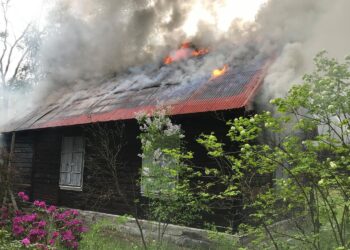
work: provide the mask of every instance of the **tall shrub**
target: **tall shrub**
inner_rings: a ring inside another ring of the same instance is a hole
[[[214,134],[202,136],[198,141],[207,148],[209,155],[224,163],[230,171],[229,176],[223,172],[218,173],[226,189],[221,195],[225,197],[230,196],[239,196],[244,200],[243,209],[251,215],[241,229],[254,234],[256,243],[261,247],[280,249],[290,248],[301,249],[329,249],[333,248],[346,249],[350,247],[350,223],[349,219],[350,171],[350,57],[346,58],[345,63],[340,63],[334,59],[328,58],[324,51],[315,57],[316,70],[312,73],[305,75],[302,83],[293,87],[284,98],[278,98],[270,102],[276,107],[276,113],[265,112],[246,118],[241,117],[228,122],[229,128],[228,136],[232,142],[241,143],[240,152],[226,152]],[[256,189],[255,181],[261,176],[272,176],[273,182],[268,182]],[[259,142],[267,133],[277,139],[274,143]]]

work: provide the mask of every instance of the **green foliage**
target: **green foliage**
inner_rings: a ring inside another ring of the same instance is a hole
[[[191,152],[184,153],[182,142],[183,135],[180,126],[173,124],[164,111],[158,111],[151,117],[143,114],[138,117],[141,132],[140,137],[142,145],[142,152],[143,164],[141,184],[141,189],[148,200],[147,204],[148,218],[158,222],[158,244],[162,245],[162,239],[168,224],[169,223],[184,225],[191,225],[192,223],[201,219],[201,211],[206,209],[205,199],[199,193],[200,188],[191,181],[199,173],[187,164],[193,157]]]
[[[343,63],[339,63],[334,59],[327,58],[324,51],[315,57],[316,71],[304,76],[302,84],[293,86],[285,98],[280,98],[270,101],[276,108],[276,115],[266,112],[249,117],[241,117],[228,122],[229,128],[228,136],[233,143],[240,143],[240,152],[224,152],[223,147],[214,134],[204,135],[198,140],[208,151],[208,155],[215,158],[226,167],[224,171],[214,173],[226,188],[216,198],[228,199],[233,196],[243,196],[245,211],[250,214],[245,226],[241,225],[242,232],[255,234],[255,243],[267,248],[272,247],[277,249],[296,248],[330,249],[339,247],[345,249],[350,247],[349,197],[350,193],[350,150],[350,70],[350,57]],[[265,182],[265,185],[256,186],[257,177],[274,176],[274,183]],[[272,225],[281,220],[288,220],[288,229],[278,230]],[[274,141],[266,142],[267,135],[273,135]]]
[[[0,229],[0,250],[15,250],[23,248],[21,242],[13,239],[12,238],[10,233],[2,229]]]
[[[14,250],[27,249],[29,250],[40,249],[37,244],[29,244],[28,246],[24,246],[21,242],[21,241],[13,239],[13,238],[10,232],[9,232],[4,229],[0,229],[0,250]],[[52,248],[47,248],[50,249]]]
[[[181,170],[182,166],[176,155],[180,153],[181,149],[180,141],[183,136],[180,127],[177,125],[172,124],[170,118],[166,117],[165,112],[160,112],[151,118],[141,114],[138,119],[142,133],[140,135],[142,146],[142,157],[141,190],[144,196],[152,198],[166,197],[171,199],[171,193],[177,183],[178,175]]]
[[[233,235],[228,232],[226,233],[218,232],[214,225],[210,225],[210,230],[208,230],[208,239],[211,241],[212,249],[228,250],[235,249],[240,250],[244,250],[247,248],[245,248],[240,244],[239,239],[237,235]]]

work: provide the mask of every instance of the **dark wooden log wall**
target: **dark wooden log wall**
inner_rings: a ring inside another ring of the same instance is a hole
[[[94,191],[93,187],[96,186],[96,180],[92,178],[94,169],[93,163],[87,160],[92,153],[88,146],[86,149],[83,182],[83,192],[75,191],[61,190],[59,187],[59,177],[61,150],[61,142],[63,136],[89,136],[86,131],[86,126],[72,126],[74,127],[44,129],[36,131],[29,131],[25,133],[18,133],[16,143],[16,166],[23,176],[23,181],[31,191],[30,193],[33,200],[37,199],[44,200],[51,204],[62,206],[120,214],[131,214],[130,207],[126,206],[124,201],[120,197],[116,197],[111,201],[102,201],[98,197],[109,194],[103,194]],[[180,124],[185,133],[186,147],[195,154],[194,165],[203,167],[215,164],[206,154],[204,148],[195,141],[201,133],[209,133],[213,131],[225,142],[228,142],[227,135],[228,127],[225,120],[234,118],[245,114],[244,109],[228,112],[216,112],[177,116],[173,117],[174,122]],[[119,177],[122,185],[131,202],[140,193],[136,184],[139,178],[139,174],[142,163],[141,159],[138,155],[141,147],[138,137],[139,132],[137,122],[134,120],[124,121],[125,127],[126,145],[122,153],[122,160],[125,164]],[[217,214],[214,219],[219,222],[228,221],[223,208],[217,207]],[[234,151],[237,146],[231,143],[227,143],[229,150]]]
[[[12,165],[13,170],[14,168],[15,177],[14,182],[16,191],[24,191],[30,194],[32,189],[32,172],[33,148],[33,135],[29,132],[17,132],[16,134],[15,145],[13,154]],[[7,134],[9,144],[11,141],[11,134]]]
[[[58,185],[59,177],[60,161],[61,139],[61,129],[44,129],[46,130],[33,131],[34,137],[35,138],[34,143],[33,171],[32,184],[32,199],[34,200],[38,199],[43,200],[51,204],[58,204],[58,198],[59,190]]]
[[[222,112],[198,113],[189,115],[177,116],[173,118],[175,123],[180,124],[185,133],[185,143],[186,149],[194,153],[193,165],[198,168],[213,167],[219,167],[216,161],[209,157],[208,158],[207,152],[203,146],[196,142],[196,139],[202,134],[209,134],[213,131],[218,139],[225,144],[224,149],[228,152],[236,152],[239,145],[231,142],[227,136],[229,126],[226,124],[228,120],[233,119],[237,117],[244,116],[248,114],[244,109],[239,109],[237,110]],[[205,214],[202,216],[205,217],[207,221],[210,221],[222,226],[235,228],[243,219],[241,199],[236,199],[238,200],[224,202],[220,202],[212,204],[213,213]],[[203,181],[207,181],[204,178]]]
[[[136,184],[139,178],[140,169],[142,162],[139,156],[141,146],[138,137],[139,132],[136,120],[129,120],[122,122],[114,122],[106,123],[103,127],[94,125],[88,125],[81,128],[81,132],[86,139],[85,164],[84,169],[83,192],[70,191],[60,190],[60,194],[59,201],[61,205],[85,209],[118,214],[131,214],[131,208],[126,203],[132,204],[135,199],[139,197],[139,191]],[[115,191],[114,184],[114,180],[109,174],[101,176],[100,172],[105,171],[106,167],[101,159],[94,159],[96,149],[102,141],[96,141],[91,134],[96,129],[109,129],[111,134],[117,126],[124,126],[123,133],[124,136],[122,141],[123,145],[118,160],[122,164],[119,169],[118,181],[125,196],[126,200],[121,197]],[[71,135],[79,135],[76,132]],[[64,134],[67,134],[67,129]]]

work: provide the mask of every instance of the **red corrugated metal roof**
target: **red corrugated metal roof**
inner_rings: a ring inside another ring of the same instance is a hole
[[[188,75],[175,65],[166,66],[149,70],[128,73],[100,84],[90,85],[78,91],[73,91],[65,94],[56,100],[42,106],[20,120],[10,123],[3,131],[8,132],[53,127],[67,126],[97,122],[117,120],[133,119],[138,112],[151,112],[160,106],[167,106],[172,115],[224,110],[240,108],[246,106],[250,101],[263,80],[269,63],[268,60],[258,60],[243,66],[231,67],[225,75],[212,79],[210,72],[206,74]]]

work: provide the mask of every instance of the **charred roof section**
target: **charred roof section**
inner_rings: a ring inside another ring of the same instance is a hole
[[[10,123],[4,128],[3,132],[17,131],[74,125],[117,120],[133,119],[140,112],[151,112],[160,106],[166,106],[172,115],[235,109],[244,107],[249,104],[262,82],[270,60],[258,59],[243,65],[228,64],[228,70],[223,75],[213,78],[211,72],[206,71],[186,70],[182,66],[174,64],[161,66],[148,66],[144,68],[133,68],[122,74],[98,84],[89,84],[76,91],[66,91],[52,100],[43,104],[38,108],[24,117]]]

